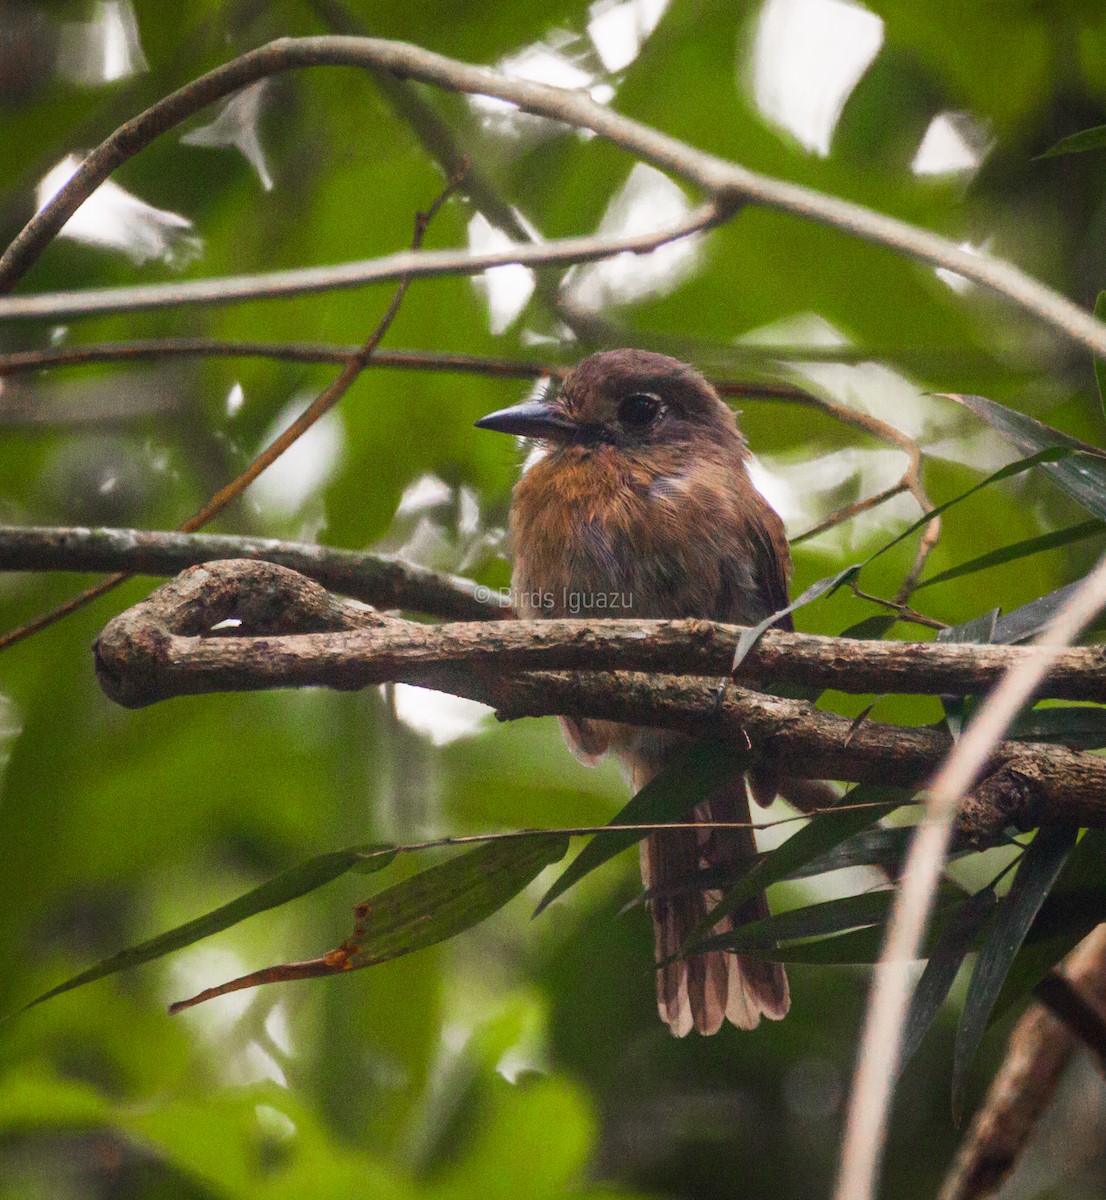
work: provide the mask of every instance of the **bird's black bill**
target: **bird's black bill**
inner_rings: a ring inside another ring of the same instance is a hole
[[[492,413],[475,422],[475,427],[524,437],[564,442],[573,440],[578,427],[562,415],[559,410],[545,400],[535,398]]]

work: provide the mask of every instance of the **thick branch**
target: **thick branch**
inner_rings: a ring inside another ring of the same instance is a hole
[[[428,626],[405,622],[338,633],[305,633],[288,623],[281,638],[267,643],[261,659],[250,649],[253,638],[188,640],[162,659],[165,694],[301,686],[358,688],[406,678],[413,672],[460,667],[483,673],[567,669],[647,671],[718,678],[727,675],[743,627],[701,620],[597,620],[594,608],[585,618]],[[769,630],[746,656],[735,677],[743,685],[755,688],[794,686],[859,693],[978,694],[990,688],[1010,665],[1041,653],[1031,646],[857,640]],[[1106,651],[1099,646],[1070,648],[1058,654],[1040,694],[1052,698],[1106,701]],[[209,625],[236,614],[225,610],[226,599],[210,582],[217,578],[237,593],[261,585],[286,587],[290,598],[325,593],[261,563],[223,562],[210,564],[205,573]],[[176,622],[177,590],[190,586],[188,574],[115,620],[100,639],[106,645],[116,627],[182,632]],[[373,571],[398,567],[366,557],[322,550],[320,559],[368,560]],[[287,544],[256,540],[254,557],[277,561],[264,548],[294,549]],[[433,574],[406,567],[398,569],[401,587]],[[91,555],[101,537],[110,544],[126,531],[97,531],[88,544]],[[5,531],[0,527],[0,567],[16,558],[4,549]],[[247,539],[204,538],[203,543],[250,544]],[[480,604],[489,591],[470,586],[473,606]],[[148,563],[138,534],[135,561]],[[316,547],[295,548],[305,561]],[[173,558],[188,547],[172,545]]]
[[[436,572],[412,563],[375,554],[334,549],[326,546],[244,536],[193,534],[128,529],[0,526],[0,570],[122,571],[150,575],[172,575],[201,563],[234,558],[276,563],[310,577],[327,588],[382,609],[402,609],[451,619],[484,620],[510,614],[506,600],[464,578]]]
[[[96,646],[97,673],[106,693],[122,705],[140,706],[181,694],[313,685],[349,689],[392,680],[429,686],[492,704],[507,718],[553,714],[615,720],[700,734],[711,727],[752,741],[760,756],[778,761],[792,776],[921,784],[947,753],[951,742],[944,730],[852,722],[799,702],[733,688],[720,702],[715,683],[686,675],[697,670],[715,678],[726,672],[739,629],[706,622],[539,621],[426,627],[380,617],[360,605],[342,604],[312,582],[271,564],[227,562],[191,569],[107,625]],[[971,827],[986,837],[1010,823],[1030,828],[1042,821],[1106,825],[1106,759],[1049,746],[1003,743],[992,757],[989,770],[1013,772],[1019,784],[1013,800],[1001,792],[1000,806],[973,814]],[[763,682],[793,668],[793,656],[810,653],[794,676],[811,685],[816,663],[856,679],[868,652],[897,654],[897,643],[867,643],[770,632],[743,662],[741,679]],[[995,647],[900,646],[907,657],[953,657]],[[204,637],[214,624],[234,617],[256,636]],[[556,666],[602,668],[572,673],[532,669]],[[635,674],[634,667],[685,674]]]
[[[163,133],[211,103],[269,75],[308,66],[345,65],[385,71],[449,90],[497,97],[528,111],[596,132],[641,159],[689,181],[720,202],[727,214],[743,203],[757,203],[812,220],[957,273],[1008,298],[1084,346],[1106,357],[1106,327],[1078,306],[1010,264],[964,250],[948,239],[845,201],[788,182],[767,177],[698,150],[593,102],[585,93],[506,77],[486,68],[460,63],[411,45],[375,39],[331,36],[280,40],[250,52],[188,84],[121,127],[92,152],[71,179],[28,224],[0,259],[0,291],[10,292],[76,209],[116,168]],[[21,300],[0,301],[0,316],[12,316]],[[406,262],[399,273],[416,275],[419,269]],[[525,245],[517,253],[533,253]]]

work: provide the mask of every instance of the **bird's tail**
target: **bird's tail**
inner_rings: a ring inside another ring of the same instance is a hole
[[[752,828],[716,828],[659,830],[641,843],[642,876],[650,892],[657,963],[675,956],[689,934],[720,900],[725,886],[701,888],[688,883],[704,870],[724,879],[735,879],[750,868],[756,849]],[[724,951],[713,951],[671,960],[657,970],[658,1011],[676,1036],[684,1036],[693,1028],[704,1034],[714,1034],[726,1019],[743,1030],[756,1027],[762,1015],[775,1020],[787,1015],[791,998],[783,965]],[[746,823],[751,817],[744,778],[737,778],[694,809],[690,821]],[[724,933],[738,925],[769,915],[763,892],[714,926],[714,933]],[[635,772],[635,786],[639,788],[647,781]]]

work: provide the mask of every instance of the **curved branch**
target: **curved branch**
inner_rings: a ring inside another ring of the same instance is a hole
[[[347,615],[339,632],[324,624],[311,633],[290,619],[259,655],[255,637],[210,638],[199,635],[228,616],[242,618],[242,604],[254,590],[283,591],[296,612],[304,612],[315,597],[325,615],[333,610],[324,589],[272,562],[230,560],[191,569],[109,624],[100,638],[101,657],[111,657],[117,635],[129,644],[158,629],[157,664],[143,669],[141,691],[120,687],[115,698],[130,704],[148,703],[179,694],[301,686],[360,688],[443,670],[464,670],[475,674],[572,669],[658,672],[717,679],[728,675],[743,627],[702,620],[600,619],[596,617],[425,625],[398,620],[361,629],[357,615]],[[752,688],[799,686],[815,690],[830,688],[852,693],[979,694],[993,685],[1011,665],[1040,659],[1038,647],[963,643],[917,643],[847,639],[769,629],[745,657],[734,678]],[[1070,648],[1055,655],[1039,694],[1054,698],[1106,701],[1103,647]],[[472,588],[474,605],[495,595],[486,588]],[[145,550],[138,546],[135,561],[148,561]],[[181,627],[181,610],[188,612],[188,630]]]
[[[27,225],[0,258],[0,292],[10,292],[77,208],[116,168],[161,134],[216,100],[266,76],[307,66],[344,65],[384,71],[445,89],[499,98],[525,111],[595,132],[640,158],[701,188],[729,213],[739,204],[754,203],[812,220],[961,275],[1009,299],[1093,352],[1106,357],[1106,327],[1084,310],[1013,265],[962,249],[950,240],[850,202],[763,175],[689,147],[685,143],[599,105],[583,93],[507,77],[486,68],[461,63],[408,44],[369,38],[330,36],[275,41],[250,52],[188,84],[121,127],[92,152],[72,178]],[[0,316],[14,301],[0,301]]]
[[[795,776],[918,784],[941,762],[952,743],[944,729],[854,723],[803,703],[734,688],[720,700],[715,680],[728,666],[737,629],[705,622],[593,621],[555,620],[427,627],[382,617],[361,605],[339,601],[313,582],[272,564],[231,561],[190,569],[108,624],[95,646],[97,674],[106,693],[120,704],[136,707],[184,694],[308,685],[353,689],[392,680],[431,687],[494,705],[505,718],[553,714],[614,720],[700,734],[711,728],[752,741],[758,753]],[[975,812],[964,831],[986,837],[1010,823],[1034,826],[1042,820],[1106,824],[1106,759],[1049,746],[1005,743],[989,759],[988,772],[1015,772],[1019,787],[994,797],[994,812]],[[772,632],[749,653],[741,667],[759,681],[759,671],[779,680],[781,669],[804,647],[818,655],[832,640]],[[840,640],[856,676],[872,644]],[[252,636],[211,636],[212,626],[235,617]],[[967,648],[951,644],[907,648],[934,658]],[[705,672],[708,678],[635,672],[635,668]],[[556,666],[599,668],[565,673],[541,668]],[[813,672],[809,659],[797,673],[810,682]]]

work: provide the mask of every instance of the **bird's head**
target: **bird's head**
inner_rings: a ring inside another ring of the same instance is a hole
[[[610,446],[640,455],[652,448],[683,448],[694,445],[720,445],[732,454],[735,443],[744,446],[733,414],[702,375],[689,366],[667,356],[641,350],[624,349],[593,354],[567,374],[559,388],[550,388],[545,395],[493,413],[475,422],[478,427],[538,440],[556,447],[574,446],[589,447]]]

